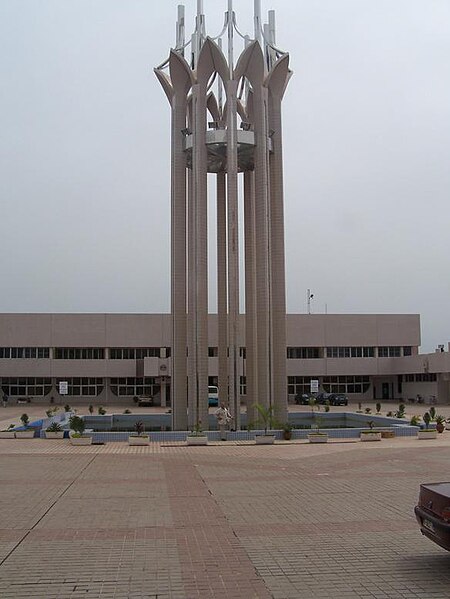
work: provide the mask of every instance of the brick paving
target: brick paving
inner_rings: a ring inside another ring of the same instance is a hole
[[[450,599],[450,555],[421,536],[412,513],[420,482],[450,479],[450,431],[433,441],[419,441],[412,438],[384,440],[380,443],[332,443],[319,447],[300,442],[258,447],[248,443],[220,443],[203,448],[153,443],[148,447],[130,447],[123,442],[89,447],[71,447],[67,441],[27,440],[0,440],[0,597],[4,599],[35,598],[168,599],[292,599],[359,599]]]

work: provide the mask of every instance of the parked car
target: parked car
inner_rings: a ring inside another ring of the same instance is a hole
[[[212,407],[217,406],[218,406],[218,399],[219,401],[218,394],[218,387],[216,386],[208,386],[208,406]]]
[[[150,407],[154,406],[153,397],[149,396],[140,396],[137,403],[138,407]]]
[[[330,405],[337,406],[347,406],[348,404],[348,398],[346,395],[342,394],[331,394],[328,396],[328,400],[330,403]]]
[[[297,394],[295,397],[295,403],[298,405],[308,405],[311,398],[314,398],[314,396],[310,394]]]
[[[420,485],[419,500],[415,508],[415,514],[422,534],[435,543],[450,552],[450,482],[440,482],[438,483],[429,483]]]

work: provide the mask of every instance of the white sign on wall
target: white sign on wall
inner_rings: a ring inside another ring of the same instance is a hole
[[[313,393],[318,393],[319,391],[319,380],[313,379],[310,382],[310,392]]]
[[[66,381],[60,381],[59,384],[59,393],[60,395],[64,395],[68,394],[68,382]]]

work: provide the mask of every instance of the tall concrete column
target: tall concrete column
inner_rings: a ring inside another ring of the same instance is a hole
[[[228,345],[227,336],[227,240],[226,220],[226,183],[225,172],[219,172],[217,175],[217,295],[218,317],[218,381],[219,401],[228,403],[228,364],[227,349]]]
[[[194,428],[197,416],[197,375],[196,326],[196,251],[195,218],[196,206],[193,188],[193,173],[191,169],[188,169],[188,271],[189,275],[188,280],[188,305],[187,328],[187,355],[188,395],[188,426],[191,431]]]
[[[254,174],[251,170],[244,173],[244,229],[245,251],[245,313],[246,311],[245,328],[246,360],[245,360],[247,419],[248,423],[254,422],[256,418],[254,405],[257,401],[257,365],[256,361],[257,357],[256,324],[256,307],[255,298],[256,284],[255,261],[255,205],[254,182]]]
[[[196,351],[197,373],[197,407],[198,421],[202,422],[202,427],[207,427],[208,415],[208,320],[208,271],[207,248],[207,162],[206,133],[206,91],[207,79],[199,76],[200,83],[193,86],[194,143],[193,148],[193,164],[195,215],[194,234],[196,246],[196,277],[194,282],[196,287]]]
[[[173,430],[187,429],[187,405],[186,334],[186,169],[181,130],[185,128],[186,122],[186,98],[175,95],[173,100],[172,119],[172,189],[171,264],[172,346],[172,414]]]
[[[239,290],[239,247],[238,224],[238,177],[236,116],[237,110],[237,81],[231,78],[226,84],[227,96],[227,196],[228,220],[228,341],[229,365],[228,369],[229,389],[229,405],[236,428],[240,427],[240,385],[238,363],[239,350],[238,345]]]
[[[255,244],[256,288],[256,331],[257,365],[258,372],[257,377],[257,402],[265,406],[272,405],[271,388],[270,333],[270,302],[269,291],[270,281],[269,258],[269,220],[268,199],[269,191],[268,168],[267,131],[267,92],[262,86],[255,86],[254,94],[255,98],[254,106],[255,120],[255,226],[256,235]]]
[[[282,421],[287,421],[287,415],[286,332],[285,258],[284,214],[283,181],[282,132],[281,102],[288,77],[288,56],[284,56],[275,66],[272,70],[268,81],[269,119],[269,126],[272,132],[272,151],[269,158],[270,186],[270,267],[271,295],[271,328],[272,350],[273,384],[273,403],[277,418]]]

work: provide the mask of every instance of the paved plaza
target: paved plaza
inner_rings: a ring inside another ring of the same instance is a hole
[[[103,446],[71,447],[67,441],[27,440],[0,440],[0,598],[146,598],[151,599],[306,598],[435,598],[450,598],[450,555],[421,536],[413,515],[420,482],[450,479],[450,432],[446,432],[435,441],[419,441],[414,438],[384,440],[380,443],[334,442],[319,447],[297,442],[258,447],[245,442],[187,448],[180,444],[152,444],[148,447],[129,447],[124,443],[109,443]]]

